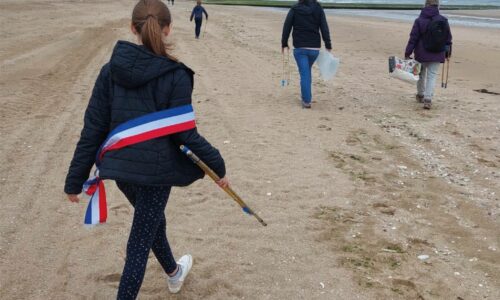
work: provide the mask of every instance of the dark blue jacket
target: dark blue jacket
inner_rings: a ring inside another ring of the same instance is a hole
[[[206,11],[203,6],[199,5],[197,5],[193,8],[192,13],[190,19],[192,21],[194,16],[195,19],[202,19],[203,17],[203,12],[208,20],[208,15]]]
[[[67,194],[77,194],[81,192],[83,183],[88,177],[95,160],[97,151],[111,130],[127,121],[150,113],[191,103],[194,72],[182,64],[165,57],[155,55],[144,47],[120,40],[116,45],[109,63],[102,68],[95,84],[84,118],[84,126],[69,169],[64,189]],[[143,142],[106,153],[101,163],[100,178],[147,185],[164,185],[185,186],[203,177],[204,173],[179,150],[179,145],[183,144],[187,146],[211,167],[222,178],[225,174],[225,164],[218,150],[211,146],[196,130],[191,130]]]
[[[325,44],[325,48],[332,49],[329,30],[324,11],[322,7],[314,0],[305,0],[304,2],[294,5],[290,10],[286,18],[283,28],[282,39],[281,43],[283,48],[288,46],[288,39],[293,27],[292,38],[293,36],[293,46],[296,48],[321,48],[321,36]]]
[[[441,52],[431,52],[425,49],[423,41],[423,37],[431,20],[439,20],[448,21],[445,17],[441,15],[437,6],[428,6],[423,8],[419,17],[415,20],[405,52],[405,56],[408,57],[413,53],[415,53],[415,59],[421,63],[428,62],[438,62],[443,63],[445,60],[445,52],[448,51],[451,56],[452,35],[448,26],[447,50]]]

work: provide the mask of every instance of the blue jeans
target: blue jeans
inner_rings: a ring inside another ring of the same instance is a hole
[[[319,50],[312,50],[308,49],[296,48],[293,52],[299,70],[300,78],[302,101],[306,103],[310,103],[312,99],[312,94],[311,89],[312,79],[311,70],[312,66],[317,58],[319,54]]]

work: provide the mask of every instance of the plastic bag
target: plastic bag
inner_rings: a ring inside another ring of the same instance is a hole
[[[421,70],[421,64],[413,59],[401,59],[392,55],[389,59],[389,68],[390,76],[413,84],[417,83],[420,77],[419,75]]]
[[[327,81],[333,78],[337,72],[340,61],[339,58],[334,57],[330,52],[324,51],[320,51],[320,53],[316,61],[317,64],[320,70],[321,78],[322,76],[323,80]]]

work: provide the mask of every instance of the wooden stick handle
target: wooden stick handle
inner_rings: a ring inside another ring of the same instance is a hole
[[[216,182],[220,180],[221,178],[187,147],[183,145],[180,146],[181,151],[185,154],[196,164],[211,178]],[[267,226],[267,223],[256,214],[241,198],[230,186],[223,188],[224,191],[233,198],[234,201],[238,203],[245,213],[252,215],[264,226]]]

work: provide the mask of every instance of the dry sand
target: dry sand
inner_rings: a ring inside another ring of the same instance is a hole
[[[167,210],[169,239],[177,257],[189,251],[195,258],[194,268],[181,294],[170,297],[160,266],[152,256],[139,299],[500,299],[500,96],[472,91],[483,88],[500,93],[500,30],[454,27],[455,49],[448,90],[438,88],[433,111],[424,111],[414,100],[414,87],[387,77],[387,56],[402,53],[412,24],[394,21],[329,16],[335,52],[343,62],[334,82],[320,82],[315,69],[313,110],[300,109],[298,79],[294,64],[290,88],[280,88],[281,59],[279,51],[283,13],[250,8],[207,6],[210,17],[206,37],[196,42],[192,23],[187,22],[192,4],[177,3],[172,10],[175,20],[173,37],[177,55],[197,72],[194,97],[200,131],[222,151],[235,188],[270,225],[264,229],[253,218],[244,216],[237,206],[208,179],[173,191]],[[114,299],[124,260],[124,252],[133,210],[111,181],[108,185],[110,204],[109,223],[89,231],[81,226],[86,203],[68,204],[62,191],[65,174],[81,129],[83,113],[99,68],[107,61],[116,40],[132,38],[127,29],[132,1],[1,1],[0,6],[1,31],[0,62],[0,162],[1,211],[0,216],[0,299]],[[423,262],[416,257],[423,254],[431,257]]]

